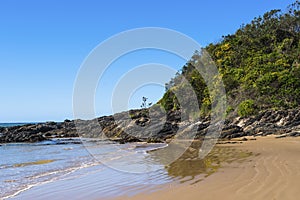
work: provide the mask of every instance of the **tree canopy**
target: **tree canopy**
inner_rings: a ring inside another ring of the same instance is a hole
[[[212,43],[203,49],[208,52],[215,63],[221,75],[226,91],[228,103],[228,114],[238,114],[243,116],[253,114],[260,110],[269,109],[278,109],[293,108],[299,106],[300,102],[300,4],[298,0],[294,4],[289,5],[286,11],[276,10],[272,10],[259,17],[254,18],[251,23],[242,26],[233,34],[223,36],[221,41],[214,44]],[[174,91],[187,86],[181,79],[185,78],[193,88],[197,96],[201,110],[201,114],[208,115],[210,108],[210,92],[208,90],[203,78],[195,68],[195,64],[200,55],[198,51],[184,67],[170,82],[166,84],[166,92],[163,97],[158,103],[162,105],[168,110],[175,110],[181,108],[174,92]]]

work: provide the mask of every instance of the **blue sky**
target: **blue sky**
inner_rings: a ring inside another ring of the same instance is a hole
[[[193,0],[179,1],[163,0],[139,1],[135,0],[127,1],[118,0],[100,1],[67,1],[49,0],[39,1],[28,0],[24,1],[14,0],[0,0],[0,90],[1,94],[0,101],[0,122],[10,122],[53,121],[61,121],[67,118],[72,119],[72,101],[73,87],[80,65],[91,50],[104,40],[120,32],[135,28],[148,27],[161,27],[173,29],[189,36],[204,46],[210,43],[219,41],[222,35],[233,33],[241,24],[250,22],[253,18],[269,10],[277,8],[284,9],[293,0],[267,0],[263,1],[253,0],[225,0],[205,1]],[[112,91],[113,83],[109,82],[112,74],[117,77],[140,64],[154,62],[166,64],[178,71],[184,63],[184,60],[163,52],[146,50],[148,51],[138,52],[114,63],[111,74],[105,79],[107,87],[96,92],[96,115],[110,114],[110,99],[105,95]],[[156,102],[163,94],[164,88],[156,86],[137,90],[129,101],[129,108],[139,107],[142,95],[148,96],[150,101]],[[112,82],[118,80],[111,78]]]

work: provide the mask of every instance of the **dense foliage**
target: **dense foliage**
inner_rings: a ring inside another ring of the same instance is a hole
[[[279,10],[273,10],[266,13],[262,16],[255,18],[251,23],[244,25],[233,34],[224,36],[221,41],[215,44],[210,44],[204,49],[208,52],[218,68],[225,86],[228,103],[228,114],[245,116],[255,114],[258,110],[286,108],[292,108],[300,105],[300,13],[299,9],[300,3],[298,0],[289,6],[286,12]],[[169,110],[179,109],[180,107],[175,94],[177,89],[186,87],[187,84],[182,81],[184,77],[194,89],[198,99],[202,114],[208,114],[210,107],[210,95],[204,80],[195,68],[195,64],[201,53],[197,52],[192,58],[170,82],[166,84],[166,93],[159,103]],[[186,94],[186,99],[190,96]]]

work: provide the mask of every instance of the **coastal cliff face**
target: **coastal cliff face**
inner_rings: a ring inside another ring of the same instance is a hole
[[[181,115],[180,111],[174,111],[167,113],[166,117],[155,112],[153,116],[149,117],[147,109],[141,110],[132,110],[128,112],[120,113],[114,116],[106,116],[90,120],[66,120],[60,123],[50,122],[12,127],[0,128],[0,143],[23,142],[37,142],[57,138],[82,137],[107,139],[123,143],[126,142],[136,142],[140,141],[151,142],[163,142],[174,137],[179,135],[184,137],[189,135],[191,129],[196,130],[195,139],[201,139],[206,135],[210,122],[209,117],[203,118],[195,122],[181,121]],[[239,117],[226,120],[221,134],[219,139],[229,139],[247,136],[264,136],[272,134],[278,135],[278,137],[294,136],[300,136],[300,109],[274,111],[270,110],[261,112],[257,115],[249,117]]]

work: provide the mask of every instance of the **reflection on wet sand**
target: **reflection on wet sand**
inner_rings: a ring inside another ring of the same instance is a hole
[[[189,181],[193,184],[198,182],[202,180],[206,177],[216,172],[222,165],[229,164],[233,162],[243,162],[248,157],[252,156],[252,152],[236,149],[232,147],[219,146],[215,146],[212,150],[204,159],[200,159],[199,154],[199,150],[201,147],[201,141],[195,141],[189,144],[191,144],[185,151],[181,148],[184,148],[183,142],[176,144],[170,144],[168,148],[162,149],[156,151],[150,152],[154,159],[165,165],[166,170],[171,177],[178,180],[182,183]],[[171,155],[178,155],[180,152],[184,152],[180,157],[176,159]],[[169,152],[176,152],[172,154]],[[173,158],[173,162],[169,162],[172,160]]]

